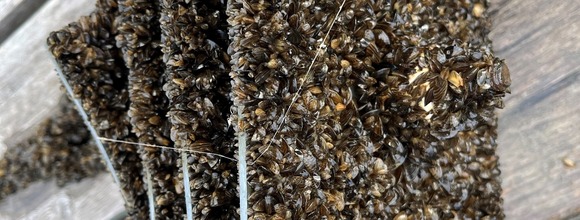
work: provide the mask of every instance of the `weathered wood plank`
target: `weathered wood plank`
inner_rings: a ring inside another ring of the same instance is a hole
[[[109,174],[102,174],[95,178],[86,179],[78,183],[68,185],[66,188],[59,188],[54,182],[46,183],[41,182],[32,184],[30,187],[14,195],[7,198],[0,203],[0,219],[111,219],[123,211],[123,200],[117,195],[118,187],[110,183],[114,182]]]
[[[55,104],[62,93],[59,89],[60,85],[52,62],[46,46],[46,38],[51,31],[56,30],[77,19],[82,15],[90,13],[93,9],[93,2],[88,0],[70,2],[58,0],[49,2],[8,38],[5,42],[0,45],[0,100],[0,108],[2,112],[0,116],[0,136],[1,140],[10,143],[29,128],[43,119]]]
[[[546,0],[522,1],[492,0],[494,25],[491,36],[494,41],[494,47],[497,55],[506,59],[512,74],[512,94],[506,98],[506,108],[500,112],[499,151],[503,180],[505,209],[508,219],[561,219],[580,215],[580,169],[576,167],[567,167],[562,162],[563,157],[580,163],[580,136],[576,134],[580,127],[580,80],[580,1],[552,1]]]
[[[0,43],[2,43],[5,39],[9,37],[11,33],[23,23],[29,17],[47,1],[45,0],[0,0]]]

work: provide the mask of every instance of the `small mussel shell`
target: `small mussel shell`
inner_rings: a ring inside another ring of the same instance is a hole
[[[500,60],[496,58],[494,61],[494,63],[493,67],[491,71],[491,85],[493,89],[500,91],[504,91],[509,93],[509,87],[511,84],[510,72],[504,60]]]

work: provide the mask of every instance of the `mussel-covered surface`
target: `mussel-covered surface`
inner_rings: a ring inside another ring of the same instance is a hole
[[[140,2],[119,0],[118,5],[120,12],[115,21],[117,32],[115,38],[117,47],[121,49],[126,67],[129,69],[128,79],[129,107],[128,113],[134,132],[138,138],[139,143],[172,146],[173,142],[169,138],[171,126],[167,118],[167,114],[169,102],[161,88],[167,79],[164,75],[164,64],[162,60],[161,43],[161,30],[159,24],[159,7],[158,2]],[[155,196],[155,217],[177,218],[173,213],[183,213],[184,198],[181,194],[180,185],[175,186],[174,182],[179,181],[177,173],[174,169],[178,156],[177,152],[148,147],[144,147],[137,150],[143,164],[145,175],[150,174],[151,182],[150,188]]]
[[[144,219],[152,204],[156,218],[176,219],[185,216],[183,170],[188,169],[193,218],[218,219],[240,218],[238,172],[247,172],[249,217],[255,219],[398,219],[503,218],[496,138],[497,120],[494,109],[503,107],[502,97],[510,91],[509,71],[504,61],[494,56],[488,34],[490,27],[486,1],[392,1],[334,0],[278,1],[258,0],[204,1],[173,0],[150,1],[98,0],[95,13],[49,35],[49,48],[100,135],[107,138],[220,154],[229,157],[237,155],[237,132],[247,134],[247,171],[238,170],[235,161],[204,153],[187,153],[188,167],[183,167],[179,151],[109,142],[107,150],[119,177],[128,212],[133,218]],[[153,189],[154,204],[148,203],[147,188]],[[147,185],[148,173],[151,177],[151,186]]]
[[[90,15],[82,18],[77,22],[70,24],[62,30],[51,33],[47,41],[51,52],[56,59],[60,68],[72,85],[75,95],[82,100],[83,106],[90,118],[91,122],[100,135],[109,138],[134,142],[138,141],[129,116],[129,96],[128,79],[129,71],[123,61],[122,48],[117,47],[116,34],[120,31],[116,28],[115,21],[120,12],[117,1],[97,1],[97,10]],[[112,159],[113,168],[117,171],[126,207],[129,214],[138,218],[145,218],[148,209],[146,190],[143,175],[144,171],[142,162],[136,146],[128,144],[109,143],[107,153]]]
[[[244,107],[244,129],[249,135],[248,160],[257,162],[248,168],[251,214],[260,219],[275,216],[281,218],[320,218],[324,217],[401,219],[412,218],[465,218],[502,217],[499,174],[495,152],[496,124],[494,109],[503,105],[501,98],[509,91],[509,73],[504,63],[493,56],[487,34],[489,24],[483,12],[486,2],[470,3],[459,1],[448,1],[443,4],[427,1],[417,2],[347,1],[341,9],[339,1],[312,1],[279,3],[275,1],[236,1],[231,4],[232,14],[230,18],[232,43],[230,47],[234,80],[233,93],[237,104]],[[318,59],[313,60],[320,46]],[[326,32],[331,36],[323,41]]]
[[[216,0],[202,1],[176,0],[166,0],[161,3],[161,19],[163,60],[166,64],[165,74],[168,79],[163,88],[167,97],[170,101],[170,108],[167,114],[172,125],[171,130],[171,138],[177,148],[216,153],[232,157],[235,152],[233,148],[233,130],[228,122],[231,104],[229,96],[230,87],[229,70],[229,57],[225,51],[228,45],[226,15],[224,3]],[[236,162],[205,154],[188,154],[188,158],[191,190],[193,218],[226,219],[236,218],[240,200],[236,197],[238,183],[237,178]]]

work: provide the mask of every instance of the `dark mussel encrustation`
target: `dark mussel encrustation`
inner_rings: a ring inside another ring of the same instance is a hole
[[[182,218],[186,211],[183,171],[188,170],[193,218],[240,218],[238,172],[247,173],[248,217],[255,219],[367,218],[396,219],[503,218],[500,178],[497,153],[497,118],[494,109],[504,107],[503,99],[511,84],[508,68],[504,61],[494,56],[488,35],[491,25],[486,9],[490,4],[486,1],[285,1],[246,0],[214,1],[167,0],[163,1],[131,1],[99,0],[95,12],[50,35],[48,41],[50,50],[100,136],[112,139],[212,153],[189,153],[182,158],[180,151],[108,142],[107,151],[118,174],[129,215],[134,218],[145,219],[152,204],[156,218]],[[238,171],[236,157],[241,133],[245,134],[247,171]],[[148,202],[148,190],[154,195],[154,204]]]

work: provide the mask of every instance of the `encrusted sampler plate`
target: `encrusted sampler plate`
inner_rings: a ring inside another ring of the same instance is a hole
[[[80,174],[100,171],[108,165],[121,189],[127,212],[131,218],[190,218],[315,219],[321,218],[340,219],[503,218],[497,149],[497,117],[494,110],[504,106],[502,99],[511,85],[508,67],[503,60],[494,56],[488,34],[491,27],[485,1],[436,3],[431,1],[400,2],[378,1],[168,1],[111,1],[101,0],[93,13],[49,35],[47,42],[69,91],[88,116],[87,120],[104,146],[100,151],[108,161],[103,165],[97,161],[98,148],[90,140],[90,132],[83,129],[81,117],[72,113],[73,103],[62,101],[62,117],[76,120],[56,119],[45,136],[60,136],[55,130],[80,131],[60,139],[80,149],[71,153],[86,154],[88,159],[68,162],[86,167],[66,172]],[[18,163],[3,163],[2,169]]]

